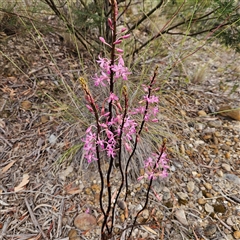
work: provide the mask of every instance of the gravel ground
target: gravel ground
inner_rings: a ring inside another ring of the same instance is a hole
[[[3,70],[0,83],[0,235],[0,239],[99,239],[102,214],[99,206],[100,180],[95,166],[88,166],[82,161],[81,142],[86,124],[81,118],[81,114],[71,109],[64,101],[69,101],[67,94],[57,86],[57,76],[63,76],[70,84],[75,93],[81,94],[78,84],[70,80],[83,71],[90,72],[88,60],[81,68],[75,58],[52,36],[48,36],[45,40],[52,52],[59,68],[56,68],[44,50],[32,45],[30,39],[11,39],[3,50],[7,52],[21,65],[21,56],[28,56],[22,64],[28,75],[22,75],[2,57],[1,66]],[[240,110],[217,113],[219,110],[240,107],[240,87],[231,93],[232,88],[240,82],[240,61],[239,54],[214,43],[202,47],[197,54],[190,56],[182,63],[182,67],[171,73],[165,85],[159,106],[161,110],[159,117],[162,129],[169,134],[167,143],[170,162],[169,178],[154,182],[150,194],[148,207],[139,215],[131,239],[217,239],[240,239],[240,168]],[[113,239],[124,239],[134,218],[144,204],[148,183],[146,179],[139,181],[132,180],[129,185],[129,193],[127,202],[120,201],[116,210]],[[118,168],[114,168],[112,178],[112,187],[113,197],[121,179]],[[182,49],[190,52],[197,47],[190,39]],[[167,56],[164,60],[167,66],[173,59]],[[187,84],[182,84],[181,80],[187,77],[191,81]],[[107,197],[104,191],[103,202],[107,203]],[[121,201],[124,196],[125,188],[120,196]],[[55,100],[48,97],[53,95],[57,96]],[[154,63],[159,60],[148,59]]]

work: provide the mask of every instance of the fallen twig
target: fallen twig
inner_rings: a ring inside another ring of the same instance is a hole
[[[220,233],[221,231],[222,236],[226,239],[224,240],[228,240],[228,238],[223,231],[222,232],[218,225],[216,225],[219,231]]]
[[[234,203],[240,203],[240,199],[239,199],[236,197],[230,195],[226,195],[223,191],[224,190],[218,192],[224,197],[224,199],[225,197],[227,201]]]
[[[24,199],[28,210],[32,221],[35,226],[36,227],[38,228],[42,235],[44,239],[47,239],[47,237],[41,228],[31,208],[28,202],[26,196]]]
[[[0,140],[1,138],[11,149],[13,146],[13,144],[11,143],[6,139],[2,136],[0,136]]]
[[[10,222],[10,218],[7,218],[7,219],[4,223],[0,236],[0,239],[4,239],[5,234],[7,230],[8,226]]]
[[[62,199],[59,212],[58,223],[56,237],[60,237],[62,233],[62,218],[64,210],[64,199]]]
[[[200,240],[199,239],[197,235],[194,230],[195,229],[192,229],[194,236],[196,240]]]
[[[225,227],[229,230],[230,230],[231,232],[232,228],[220,219],[217,215],[216,213],[214,217]]]

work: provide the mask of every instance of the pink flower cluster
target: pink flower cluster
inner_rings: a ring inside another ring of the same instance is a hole
[[[145,161],[144,167],[145,169],[145,173],[144,175],[139,177],[138,180],[141,180],[142,178],[146,178],[155,180],[157,177],[164,178],[168,176],[168,171],[169,167],[168,163],[169,161],[167,157],[167,155],[163,150],[161,153],[157,154],[152,153],[152,157],[148,157]]]
[[[108,157],[115,157],[118,149],[117,142],[122,131],[122,140],[126,150],[130,152],[132,149],[130,143],[133,139],[136,133],[137,124],[136,121],[129,116],[126,117],[124,123],[123,128],[121,128],[122,125],[123,115],[119,114],[112,118],[111,122],[108,121],[106,117],[110,114],[109,113],[101,115],[100,119],[103,118],[106,120],[98,125],[102,128],[97,140],[97,134],[94,132],[95,126],[90,126],[87,130],[85,139],[83,139],[84,143],[84,151],[85,157],[89,163],[97,159],[96,154],[96,143],[100,147],[100,151],[106,152]]]
[[[145,112],[146,107],[144,106],[139,106],[138,108],[132,109],[134,110],[130,113],[133,115],[139,114],[144,115],[144,121],[149,122],[158,122],[157,115],[159,112],[158,106],[150,106],[147,112]],[[147,101],[146,97],[144,97],[145,101]]]
[[[117,62],[112,65],[110,60],[106,58],[101,58],[99,55],[99,60],[97,60],[101,69],[101,73],[100,75],[96,74],[93,78],[95,86],[106,86],[106,83],[110,84],[110,77],[111,71],[115,73],[114,80],[115,81],[118,79],[122,78],[124,80],[128,80],[128,75],[131,74],[128,69],[125,65],[122,55],[123,54],[123,50],[119,48],[116,48],[117,52],[119,53],[116,59],[114,60]],[[120,36],[112,45],[116,45],[121,43],[123,39],[129,38],[131,36],[128,34],[126,35]],[[112,46],[106,42],[104,38],[100,36],[100,41],[111,48],[112,48]],[[118,35],[121,34],[127,30],[124,27]],[[111,21],[111,19],[109,23],[111,28],[112,28]]]
[[[119,55],[119,56],[117,59],[118,63],[111,66],[110,64],[110,60],[106,58],[101,58],[99,55],[99,60],[97,60],[101,69],[102,69],[100,76],[96,74],[95,75],[93,78],[95,86],[100,86],[98,85],[105,86],[107,82],[109,85],[110,80],[110,76],[111,70],[115,73],[115,81],[118,79],[122,78],[124,80],[128,80],[128,75],[132,73],[130,72],[129,72],[127,67],[125,67],[125,64],[123,59],[121,55]]]
[[[141,102],[139,107],[129,111],[122,108],[119,98],[115,93],[110,92],[108,97],[104,101],[103,106],[101,110],[97,107],[94,100],[89,92],[87,92],[88,109],[94,114],[98,124],[89,127],[86,131],[86,135],[83,140],[84,144],[84,151],[85,157],[89,163],[98,159],[100,155],[96,153],[104,152],[108,157],[115,158],[119,149],[119,143],[121,143],[128,152],[132,153],[134,143],[138,138],[141,131],[136,128],[143,128],[134,120],[133,116],[139,114],[143,117],[142,122],[157,122],[158,107],[155,105],[159,102],[158,97],[150,94],[157,89],[152,89],[153,80],[152,79],[150,86],[144,86],[144,90],[146,94]],[[116,82],[120,79],[126,81],[131,73],[125,65],[122,55],[124,50],[116,48],[117,54],[113,64],[110,59],[99,57],[97,61],[101,70],[100,74],[96,74],[93,78],[95,86],[101,86],[105,87]],[[167,177],[168,162],[165,151],[160,155],[154,154],[145,161],[146,175],[149,179],[154,179],[157,177]],[[112,46],[107,43],[104,38],[100,37],[100,41],[112,48],[113,46],[121,43],[125,39],[130,35],[126,35],[120,36],[127,29],[121,29],[123,30],[116,35],[120,35],[116,40]],[[111,110],[106,110],[105,104],[107,101],[111,106]],[[111,21],[110,22],[110,28],[112,28]],[[124,102],[128,102],[126,98]]]
[[[83,139],[84,143],[84,147],[85,157],[90,164],[93,160],[97,160],[96,155],[96,143],[99,146],[101,151],[106,152],[108,157],[115,157],[118,149],[117,146],[117,142],[122,132],[122,141],[125,148],[128,152],[132,151],[131,143],[134,139],[137,133],[137,129],[138,125],[133,116],[137,114],[143,115],[145,121],[157,122],[158,120],[156,116],[158,112],[158,106],[150,106],[147,113],[145,111],[147,106],[140,106],[132,111],[129,111],[125,117],[123,126],[121,129],[123,118],[122,108],[118,98],[115,94],[111,93],[107,100],[109,103],[111,100],[115,108],[116,115],[112,117],[111,121],[108,120],[109,112],[106,113],[104,107],[101,111],[100,120],[105,120],[98,125],[102,128],[97,140],[96,132],[94,133],[95,126],[90,126],[87,130],[85,139]],[[144,97],[144,101],[148,101],[146,97]]]

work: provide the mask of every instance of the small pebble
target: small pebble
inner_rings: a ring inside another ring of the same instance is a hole
[[[122,210],[126,209],[127,205],[125,201],[121,200],[118,200],[117,203],[121,210],[122,208]]]
[[[229,181],[230,181],[236,184],[240,184],[240,178],[237,176],[233,174],[224,174],[224,176],[223,177]]]
[[[217,137],[221,137],[222,136],[220,132],[216,131],[215,133],[214,131],[214,135]]]
[[[209,183],[204,183],[205,188],[209,190],[213,189],[212,188],[212,185]]]
[[[224,145],[221,146],[221,149],[227,151],[228,151],[232,148],[229,146],[224,144]]]
[[[202,140],[197,140],[194,142],[196,147],[198,147],[198,146],[203,144],[206,143]]]
[[[125,220],[125,216],[126,215],[122,214],[120,216],[120,221],[123,223]]]
[[[234,226],[235,224],[234,222],[233,224],[232,216],[230,217],[228,217],[226,221],[226,223],[230,226]]]
[[[76,230],[75,229],[71,229],[68,234],[69,240],[80,240],[80,237],[78,235]]]
[[[142,215],[144,219],[148,219],[149,217],[149,210],[148,209],[144,209],[142,213]]]
[[[238,231],[235,231],[233,235],[235,239],[240,239],[240,230],[236,230]]]
[[[210,213],[214,212],[214,208],[210,205],[207,203],[205,205],[205,211],[209,213]]]
[[[219,143],[218,139],[215,135],[214,133],[213,137],[213,141],[215,145],[218,145]]]
[[[176,219],[181,223],[186,226],[188,226],[188,221],[187,221],[185,213],[183,209],[178,209],[177,211],[176,209],[175,215]]]
[[[188,194],[182,192],[178,192],[177,194],[180,199],[182,200],[186,200],[188,198]]]
[[[222,121],[209,121],[208,124],[210,127],[218,128],[222,126]]]
[[[226,211],[226,207],[222,204],[216,204],[212,207],[214,207],[214,212],[217,213],[225,213]]]
[[[223,163],[222,166],[222,168],[229,172],[230,170],[231,172],[231,166],[228,164]]]
[[[50,144],[55,144],[57,140],[57,136],[56,136],[53,134],[50,135],[48,140]]]
[[[196,171],[192,171],[193,178],[194,177],[196,177],[198,173]]]
[[[202,131],[204,128],[204,124],[200,123],[196,123],[195,128],[197,130]]]
[[[79,214],[74,220],[74,223],[75,227],[76,227],[81,230],[84,231],[89,230],[98,224],[97,223],[97,222],[95,217],[89,214],[85,213],[83,213]]]
[[[50,119],[50,117],[46,115],[42,115],[40,118],[41,123],[45,123],[49,121]]]
[[[28,100],[24,100],[26,101],[22,101],[21,104],[21,108],[25,110],[30,110],[32,107],[32,103]]]
[[[226,152],[225,154],[225,158],[228,159],[230,159],[231,156],[230,152]]]
[[[165,201],[170,199],[171,197],[171,193],[170,189],[169,189],[166,187],[164,187],[162,191],[163,193],[163,198]]]
[[[205,134],[203,137],[204,140],[208,140],[212,139],[212,135],[210,134]]]
[[[212,237],[210,236],[214,235],[217,230],[217,229],[216,225],[210,224],[212,225],[208,225],[205,229],[204,232],[207,237]]]
[[[238,137],[234,137],[233,140],[236,144],[237,143],[239,142],[239,138]]]
[[[206,204],[207,200],[202,198],[200,198],[196,201],[198,201],[198,204],[202,205]]]
[[[216,172],[219,177],[223,177],[223,172],[221,170],[217,170]]]
[[[207,114],[204,110],[200,110],[199,112],[198,110],[198,115],[199,117],[203,117],[207,116]]]
[[[232,144],[230,141],[226,141],[225,144],[229,146],[233,145]]]
[[[187,187],[188,192],[191,193],[192,193],[195,187],[195,183],[193,181],[189,181],[191,182],[188,182]]]
[[[206,198],[212,198],[213,196],[211,193],[207,192],[206,193]]]
[[[176,167],[173,165],[171,165],[169,169],[170,169],[171,172],[175,172],[176,171]]]

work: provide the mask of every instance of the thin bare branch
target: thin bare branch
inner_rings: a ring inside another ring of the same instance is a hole
[[[30,206],[26,197],[24,198],[25,202],[26,205],[32,221],[36,228],[38,228],[38,229],[42,235],[44,239],[48,239],[44,232],[43,231],[34,214]]]

